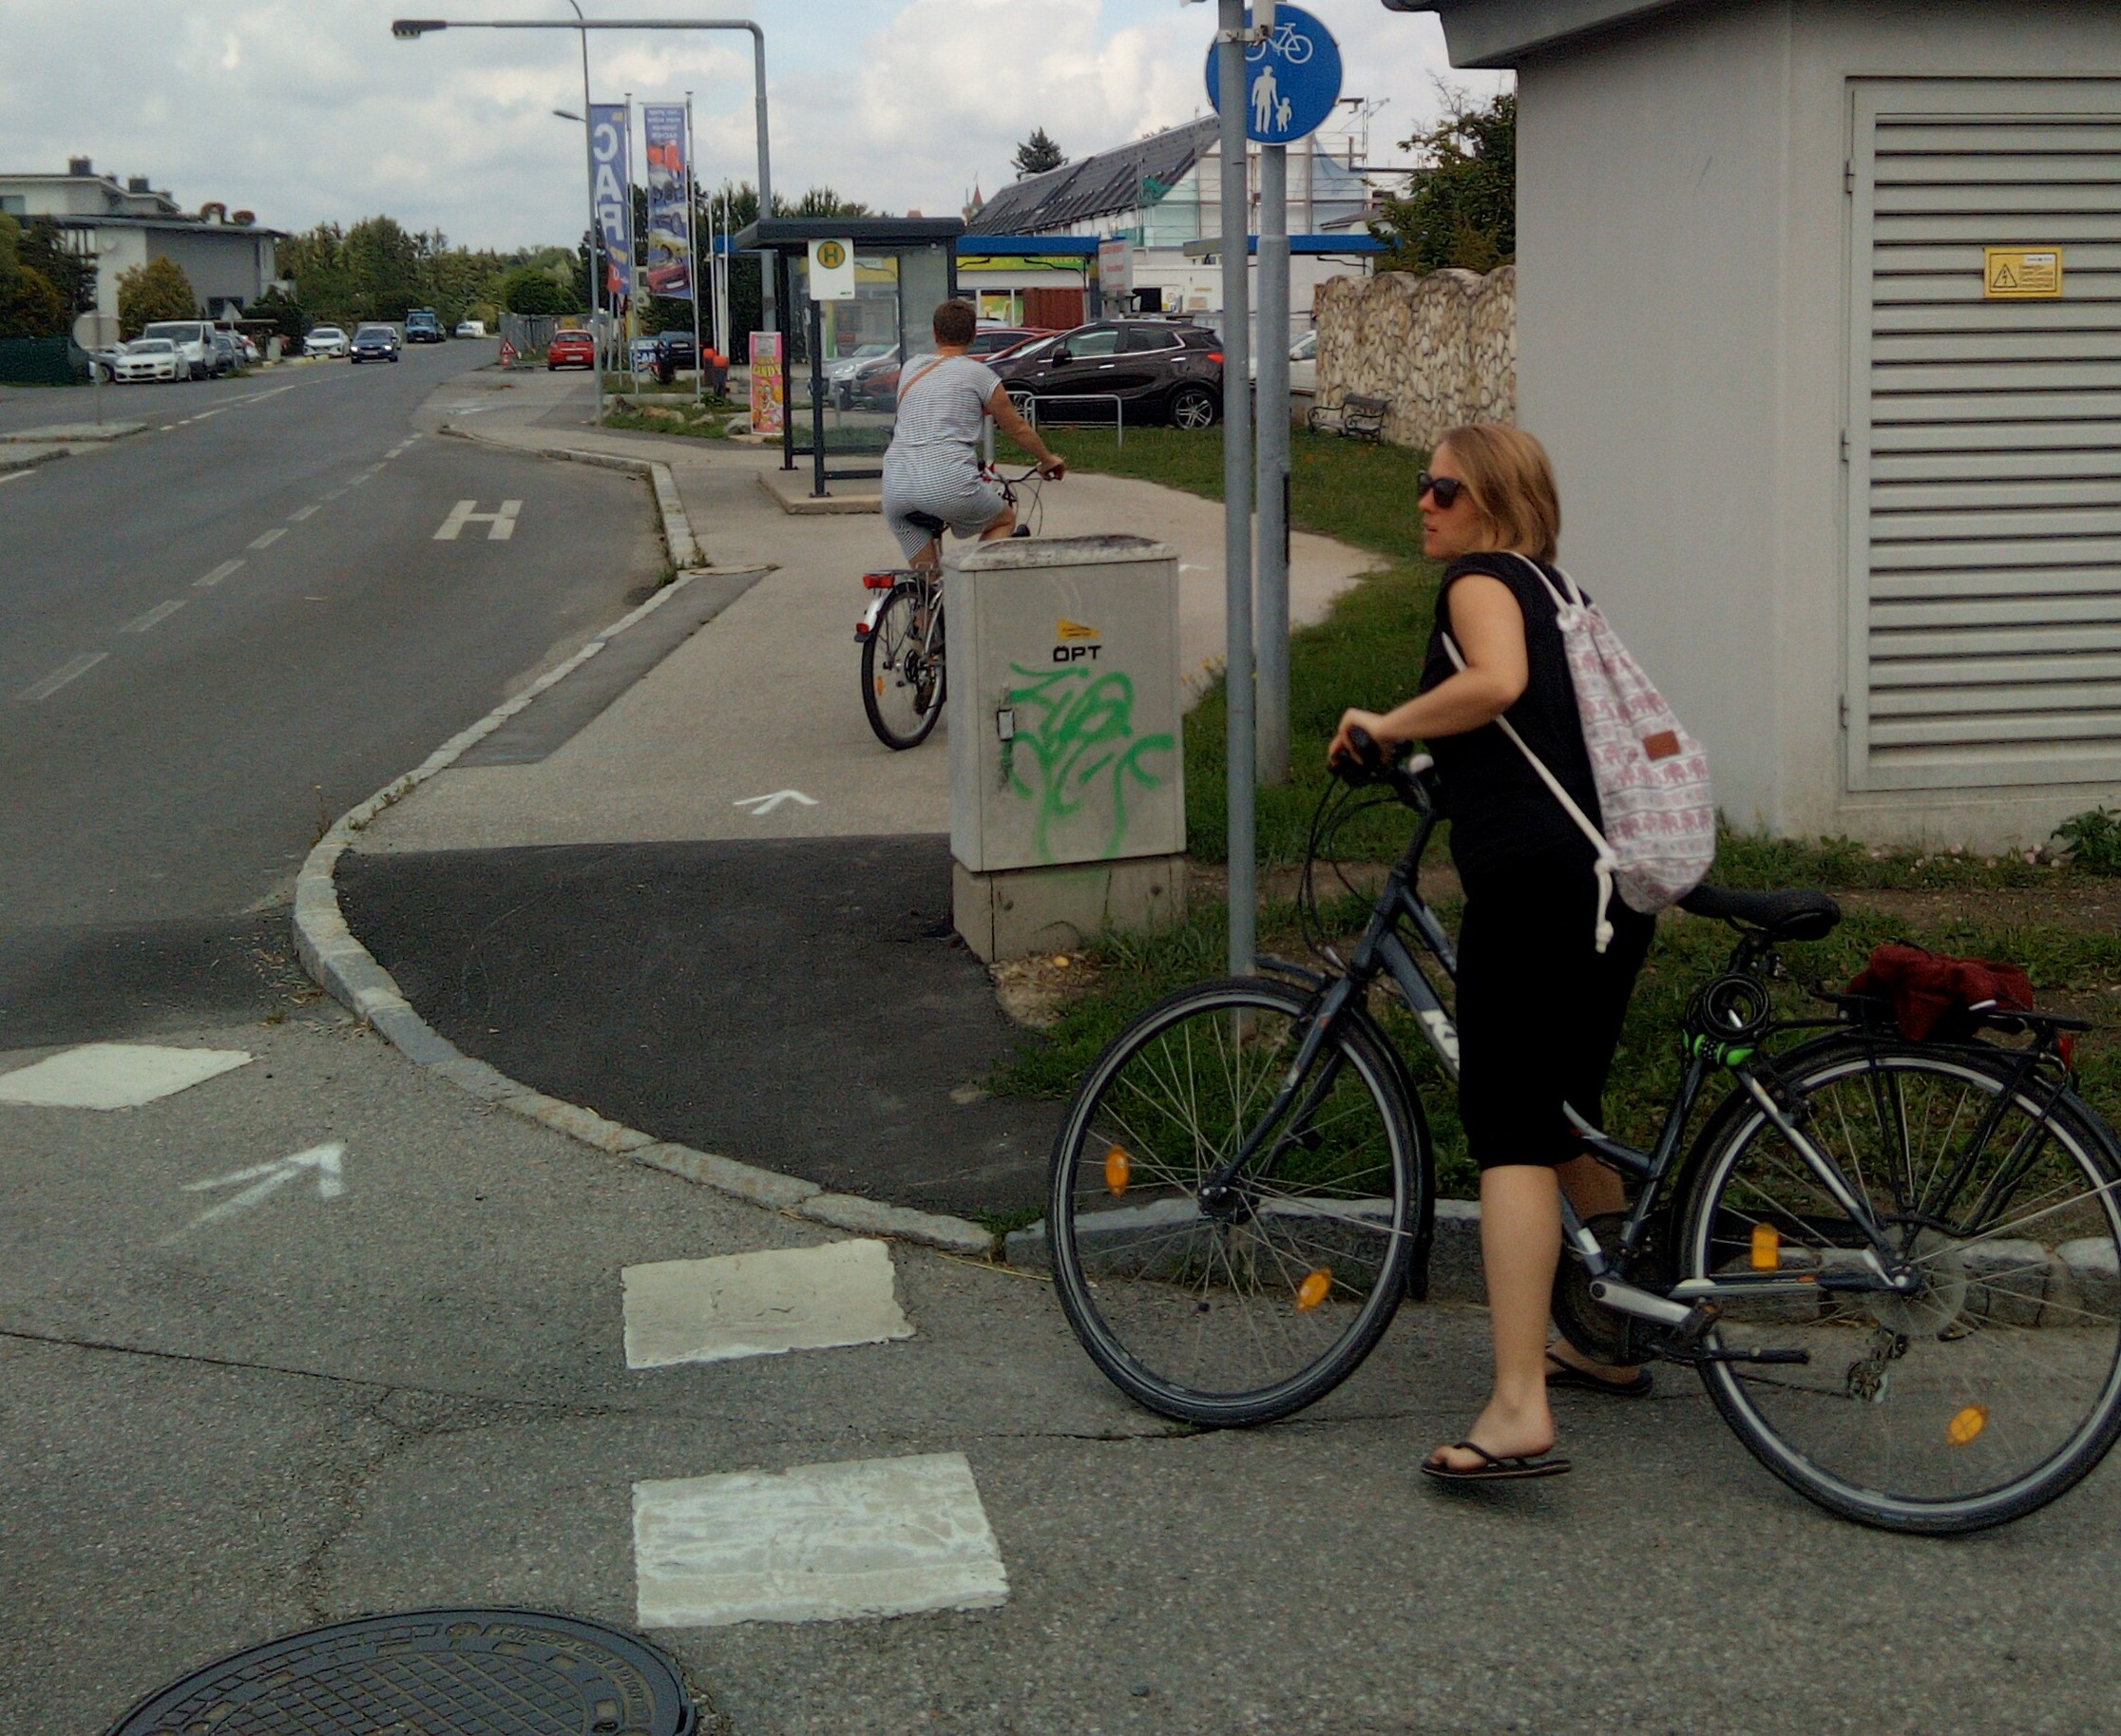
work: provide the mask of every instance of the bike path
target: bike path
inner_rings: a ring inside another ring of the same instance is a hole
[[[982,966],[950,932],[946,720],[922,749],[893,754],[871,734],[860,700],[852,627],[866,600],[859,574],[895,557],[873,517],[785,515],[758,483],[776,452],[570,428],[583,387],[531,378],[490,393],[462,429],[506,444],[648,456],[670,465],[689,517],[717,572],[767,570],[577,732],[517,763],[452,765],[362,831],[335,872],[347,922],[424,1019],[467,1052],[525,1084],[653,1135],[895,1204],[957,1213],[1015,1212],[1039,1205],[1055,1105],[984,1097],[983,1085],[1017,1041]],[[1181,658],[1197,677],[1222,639],[1219,506],[1138,482],[1090,476],[1047,487],[1041,529],[1052,535],[1130,530],[1169,540],[1180,554]],[[1300,619],[1315,619],[1374,559],[1324,539],[1299,538],[1293,588]]]

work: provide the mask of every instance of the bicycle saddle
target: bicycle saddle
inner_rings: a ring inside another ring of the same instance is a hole
[[[908,511],[903,515],[908,523],[920,529],[938,535],[942,534],[946,527],[946,522],[935,515],[919,511]]]
[[[1681,908],[1693,915],[1722,920],[1759,929],[1774,942],[1806,942],[1824,938],[1840,923],[1843,913],[1836,900],[1822,891],[1803,889],[1750,891],[1702,886],[1678,902]]]

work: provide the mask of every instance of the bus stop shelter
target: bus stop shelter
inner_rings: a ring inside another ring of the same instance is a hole
[[[832,374],[868,351],[872,361],[895,347],[900,361],[928,347],[934,309],[957,293],[954,245],[965,227],[960,219],[902,218],[763,218],[734,237],[735,250],[765,254],[788,330],[784,370],[788,397],[782,421],[783,469],[793,470],[798,457],[809,457],[813,470],[812,497],[825,497],[830,480],[873,479],[882,473],[877,466],[827,467],[830,459],[879,458],[890,442],[896,390],[862,399]],[[849,242],[854,258],[856,293],[852,299],[820,303],[810,297],[809,264],[812,243],[828,240]],[[895,390],[895,366],[886,363],[887,383]]]

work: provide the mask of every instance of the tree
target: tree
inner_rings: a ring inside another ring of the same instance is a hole
[[[777,215],[794,218],[857,218],[871,215],[871,208],[865,203],[845,199],[829,185],[810,187],[793,206],[776,195],[774,202]]]
[[[574,315],[583,311],[583,301],[573,286],[557,281],[548,273],[530,267],[521,267],[508,273],[500,285],[499,301],[506,311],[523,315]]]
[[[276,286],[265,291],[245,311],[249,317],[274,320],[277,334],[291,342],[300,339],[308,329],[309,317],[301,303]]]
[[[121,334],[127,340],[138,336],[146,324],[158,321],[199,318],[199,305],[195,292],[182,270],[166,256],[159,256],[121,274],[118,281]]]
[[[57,224],[48,216],[31,220],[19,238],[19,263],[44,277],[59,294],[69,328],[73,317],[95,310],[98,270],[92,259],[67,246]]]
[[[1499,93],[1484,105],[1476,105],[1467,92],[1445,89],[1445,111],[1433,127],[1404,142],[1403,147],[1417,152],[1424,164],[1405,196],[1388,200],[1370,230],[1391,249],[1379,262],[1381,269],[1426,273],[1450,266],[1483,273],[1515,260],[1515,94]]]
[[[1067,160],[1065,153],[1041,125],[1016,150],[1013,162],[1019,180],[1044,173],[1062,166]]]
[[[58,291],[49,279],[23,259],[23,231],[12,215],[0,214],[0,337],[63,335],[70,323]]]

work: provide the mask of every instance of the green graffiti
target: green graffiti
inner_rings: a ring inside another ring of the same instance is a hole
[[[1017,712],[1016,737],[1004,747],[1003,773],[1008,787],[1024,799],[1038,803],[1034,848],[1041,861],[1053,862],[1052,830],[1079,814],[1100,783],[1109,782],[1113,824],[1097,856],[1106,859],[1119,854],[1127,836],[1129,792],[1156,790],[1168,774],[1149,770],[1149,756],[1175,752],[1176,740],[1168,733],[1137,736],[1133,724],[1134,687],[1130,677],[1115,671],[1095,672],[1080,664],[1047,672],[1012,663],[1011,671],[1028,684],[1009,690],[1005,702]],[[1028,754],[1040,786],[1035,789],[1020,772],[1017,752]]]

